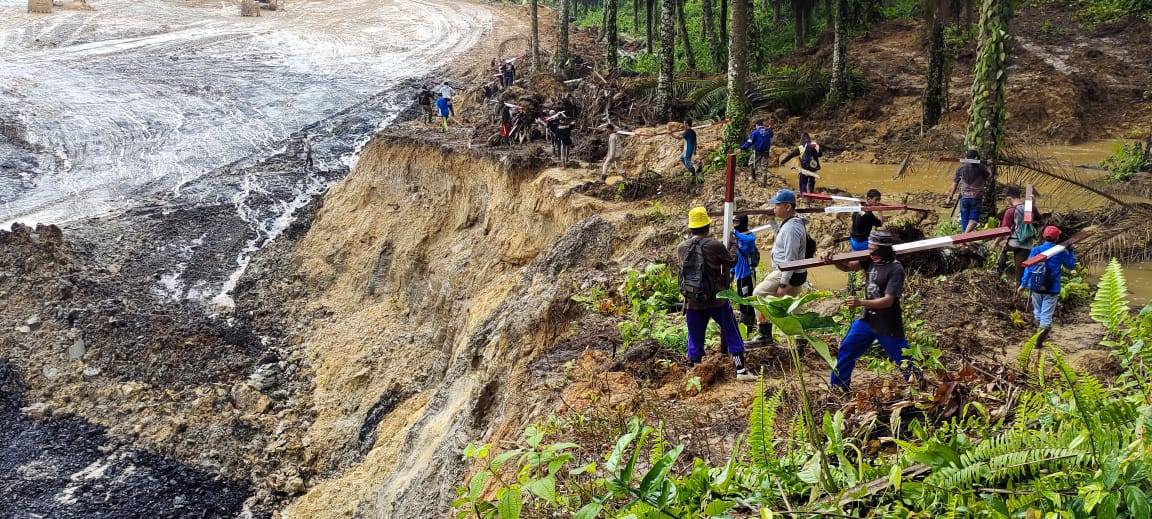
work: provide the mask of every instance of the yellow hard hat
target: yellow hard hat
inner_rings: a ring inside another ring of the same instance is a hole
[[[690,210],[688,214],[688,228],[693,229],[705,227],[711,224],[711,220],[705,207],[695,207]]]

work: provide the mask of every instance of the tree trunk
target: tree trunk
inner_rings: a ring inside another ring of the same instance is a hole
[[[571,0],[560,0],[561,8],[559,14],[560,19],[558,25],[557,49],[554,59],[554,71],[559,72],[567,70],[568,53],[569,21],[571,5]]]
[[[846,52],[847,0],[835,0],[834,19],[833,18],[834,41],[830,90],[827,99],[828,105],[839,105],[847,99],[848,95],[847,56]]]
[[[923,104],[922,127],[926,130],[938,124],[943,111],[947,81],[945,77],[944,26],[940,19],[940,12],[932,16],[928,47],[928,65]]]
[[[682,41],[685,58],[685,62],[687,70],[697,70],[697,67],[689,33],[687,29],[686,20],[686,16],[684,11],[686,0],[675,0],[675,5],[677,13],[677,19],[681,41]]]
[[[826,27],[830,29],[835,30],[835,26],[837,14],[833,5],[833,0],[824,0],[824,7],[826,18]]]
[[[646,18],[646,43],[647,51],[650,55],[654,51],[653,42],[654,5],[654,0],[645,0],[646,10],[645,14]]]
[[[618,66],[618,35],[617,28],[618,6],[618,0],[606,0],[605,5],[606,20],[605,24],[605,28],[607,55],[606,59],[607,63],[607,71],[614,72]]]
[[[729,122],[724,131],[723,149],[727,152],[736,149],[742,139],[748,120],[748,109],[746,97],[748,46],[749,0],[735,0],[732,9],[730,37],[728,47],[729,52],[727,84],[726,116]]]
[[[719,40],[722,42],[729,42],[729,17],[728,0],[720,0],[720,11]]]
[[[674,60],[675,22],[674,12],[676,0],[662,0],[660,16],[660,63],[657,87],[656,106],[656,116],[659,122],[667,122],[671,116],[673,97],[672,93],[673,89]]]
[[[773,25],[779,25],[782,21],[782,0],[772,0],[773,8]]]
[[[805,0],[791,0],[794,20],[794,50],[801,50],[804,46],[804,4]]]
[[[532,72],[539,72],[541,68],[540,60],[539,43],[538,3],[537,0],[529,0],[530,22],[530,64]]]
[[[702,27],[703,37],[708,48],[711,67],[714,70],[723,70],[721,47],[715,25],[715,20],[711,0],[701,0],[702,18]]]
[[[964,143],[968,148],[978,150],[982,159],[993,160],[997,158],[998,145],[1002,137],[1005,117],[1004,100],[1009,42],[1008,32],[1011,15],[1011,0],[983,0],[979,21],[977,55],[973,69],[972,100],[969,110],[969,122]],[[995,202],[997,167],[993,163],[991,181],[987,183],[981,217],[995,213]]]
[[[632,24],[631,28],[632,32],[636,32],[639,27],[640,0],[632,0]]]

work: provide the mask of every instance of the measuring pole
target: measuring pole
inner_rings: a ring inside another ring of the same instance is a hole
[[[801,197],[817,200],[830,201],[840,201],[861,203],[865,201],[861,198],[846,196],[834,195],[821,193],[800,193]]]
[[[893,245],[893,251],[898,255],[940,248],[965,243],[992,239],[1007,236],[1011,231],[1007,226],[999,228],[963,234],[933,238]],[[829,261],[821,258],[811,258],[781,263],[779,267],[781,271],[790,271],[811,268],[864,259],[870,256],[870,251],[858,251],[833,255]]]
[[[727,157],[726,168],[724,209],[723,220],[723,242],[726,248],[728,246],[731,238],[731,230],[734,208],[735,168],[735,154],[730,153]]]
[[[879,205],[871,206],[856,205],[852,206],[833,206],[795,209],[797,213],[805,214],[812,213],[822,213],[829,214],[859,212],[867,211],[876,212],[901,211],[932,212],[930,209],[918,208],[905,205]],[[734,211],[732,215],[770,215],[774,214],[774,209],[751,209],[747,210]],[[720,216],[724,213],[714,211],[709,213],[709,216]]]
[[[1034,193],[1032,184],[1027,184],[1025,197],[1024,208],[1023,223],[1030,224],[1034,222],[1033,207],[1033,201]]]
[[[1058,244],[1053,246],[1047,250],[1036,255],[1021,263],[1022,266],[1027,267],[1031,266],[1051,258],[1067,250],[1067,248],[1080,241],[1090,236],[1092,232],[1086,229]]]

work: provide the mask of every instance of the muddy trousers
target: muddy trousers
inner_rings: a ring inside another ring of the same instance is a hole
[[[840,343],[837,354],[837,364],[831,375],[830,382],[831,386],[849,389],[852,371],[859,357],[864,354],[874,342],[879,342],[891,360],[899,367],[903,359],[901,351],[909,345],[904,337],[877,335],[866,322],[857,318],[852,324],[848,332]],[[905,379],[911,374],[913,368],[905,368]]]
[[[695,363],[700,362],[704,353],[707,326],[710,320],[714,321],[719,325],[722,342],[732,356],[742,356],[744,352],[744,344],[730,303],[726,301],[720,306],[703,309],[686,309],[685,313],[688,332],[688,342],[687,346],[689,359]]]

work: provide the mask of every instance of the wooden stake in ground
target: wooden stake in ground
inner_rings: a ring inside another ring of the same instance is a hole
[[[726,163],[725,184],[725,196],[723,216],[723,242],[726,248],[729,244],[732,231],[731,227],[733,218],[734,206],[735,174],[735,154],[728,154]]]
[[[995,229],[928,239],[894,245],[893,250],[898,255],[946,247],[958,244],[1000,238],[1010,234],[1011,229],[1007,227],[1001,227]],[[834,255],[831,259],[811,258],[783,263],[779,266],[780,270],[785,271],[799,270],[861,260],[869,257],[871,251],[857,251]]]

